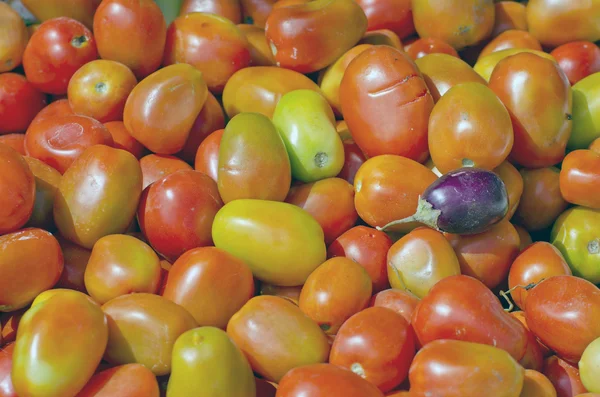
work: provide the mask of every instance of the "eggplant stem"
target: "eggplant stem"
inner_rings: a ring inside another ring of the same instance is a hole
[[[511,312],[513,308],[514,310],[514,305],[511,299],[508,295],[508,294],[512,294],[513,291],[519,288],[523,289],[527,291],[535,287],[545,280],[545,278],[541,278],[538,282],[527,284],[529,285],[516,285],[506,291],[500,291],[499,294],[508,302],[509,306],[507,309],[503,309],[507,312]]]
[[[418,222],[439,231],[439,229],[437,225],[437,221],[442,211],[433,208],[433,206],[426,200],[419,196],[417,208],[414,214],[408,217],[390,222],[382,227],[376,227],[377,230],[381,231],[385,231],[394,226],[414,222]]]

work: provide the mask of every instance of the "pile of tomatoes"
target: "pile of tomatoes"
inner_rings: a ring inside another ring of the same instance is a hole
[[[600,47],[600,1],[560,0],[499,1],[487,0],[25,0],[0,3],[0,397],[600,397],[600,221]]]

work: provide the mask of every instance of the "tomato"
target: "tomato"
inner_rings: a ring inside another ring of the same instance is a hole
[[[42,23],[40,27],[31,37],[23,55],[23,64],[27,80],[40,91],[52,94],[58,95],[67,93],[69,81],[76,71],[82,66],[98,57],[98,53],[95,41],[91,31],[78,21],[65,17],[60,17]]]
[[[559,250],[549,243],[545,242],[536,242],[520,253],[511,266],[508,278],[509,288],[521,287],[515,289],[510,293],[516,305],[523,309],[526,309],[526,301],[530,291],[524,288],[530,284],[536,284],[549,277],[561,275],[572,275],[571,271]]]
[[[315,0],[315,1],[290,7],[274,8],[266,21],[265,32],[278,66],[294,70],[301,73],[307,73],[317,71],[331,64],[359,41],[367,29],[367,19],[359,4],[349,0]]]
[[[283,298],[272,296],[257,296],[248,301],[231,319],[227,326],[227,334],[245,354],[249,361],[254,371],[266,379],[277,382],[290,370],[300,366],[325,362],[328,357],[330,347],[326,336],[316,323],[307,316],[293,303]]]
[[[390,284],[393,288],[401,289],[414,294],[419,298],[425,297],[433,286],[443,278],[461,274],[458,259],[452,247],[440,232],[424,227],[419,227],[403,237],[393,244],[387,255],[387,271]]]
[[[0,144],[0,191],[3,193],[0,196],[0,235],[12,232],[17,230],[26,224],[33,212],[36,190],[34,175],[23,157],[13,149],[6,145]]]
[[[144,148],[142,144],[132,137],[122,121],[114,121],[103,124],[109,132],[114,142],[113,147],[127,151],[134,155],[136,158],[140,159],[143,155],[146,149]]]
[[[276,105],[284,94],[297,90],[306,89],[320,92],[319,87],[307,77],[297,72],[287,69],[271,66],[260,66],[238,70],[228,81],[223,92],[223,102],[226,113],[231,118],[240,113],[245,112],[261,113],[268,117],[272,118]]]
[[[521,30],[508,30],[501,33],[487,44],[481,51],[479,56],[483,57],[492,53],[508,49],[516,48],[521,49],[527,49],[539,51],[543,51],[539,41],[528,32]]]
[[[183,170],[191,170],[192,167],[179,158],[168,155],[148,154],[140,159],[140,165],[143,176],[143,189],[171,174]]]
[[[347,127],[341,131],[338,129],[344,148],[344,165],[337,177],[345,180],[352,185],[354,185],[354,180],[358,170],[366,160],[366,157],[358,145],[354,141]]]
[[[521,169],[520,172],[523,179],[523,193],[519,204],[515,213],[514,220],[516,223],[522,225],[527,231],[535,231],[544,229],[550,226],[563,211],[567,208],[568,204],[561,195],[559,184],[559,170],[554,167],[546,167],[548,168],[530,169]]]
[[[562,45],[554,49],[551,54],[557,61],[562,70],[564,71],[572,85],[576,84],[577,82],[590,75],[595,73],[600,72],[600,48],[593,43],[588,41],[574,41]]]
[[[164,375],[171,372],[172,355],[173,347],[177,338],[185,332],[198,326],[193,317],[182,307],[162,297],[146,293],[137,293],[120,296],[107,302],[102,307],[108,319],[109,338],[104,357],[109,363],[119,365],[131,363],[142,364],[156,375]]]
[[[70,106],[75,113],[91,117],[103,123],[122,120],[126,100],[130,93],[137,84],[137,79],[128,67],[118,62],[106,60],[95,60],[84,65],[74,73],[68,84],[68,95]]]
[[[600,392],[600,384],[595,376],[600,366],[600,362],[598,352],[598,348],[600,344],[600,337],[589,344],[586,348],[579,362],[578,366],[582,383],[588,391],[595,392]]]
[[[57,236],[64,258],[64,264],[63,271],[55,287],[75,290],[86,293],[84,278],[84,275],[87,264],[91,255],[91,250],[79,246],[67,240],[60,236]]]
[[[505,161],[493,171],[504,181],[507,191],[509,203],[509,209],[504,219],[508,221],[512,218],[518,207],[524,188],[523,178],[517,169],[509,162]]]
[[[220,146],[221,140],[225,129],[219,129],[210,134],[199,146],[195,157],[194,168],[197,171],[202,172],[209,176],[216,182],[218,182],[218,166]]]
[[[537,397],[557,397],[556,391],[553,385],[550,381],[546,376],[539,372],[534,370],[526,369],[525,371],[523,387],[520,396]]]
[[[172,266],[162,296],[180,305],[189,311],[200,326],[210,326],[225,328],[229,320],[254,294],[254,283],[251,270],[244,262],[222,250],[214,247],[205,247],[190,250],[183,254]]]
[[[412,323],[420,342],[424,346],[435,340],[444,339],[451,339],[486,344],[505,350],[516,360],[520,360],[526,351],[527,337],[527,330],[517,319],[504,311],[500,302],[484,284],[474,278],[464,275],[446,277],[439,281],[419,303],[413,315]]]
[[[181,170],[167,176],[155,182],[146,189],[140,201],[138,212],[138,219],[142,232],[154,249],[169,260],[173,261],[189,249],[210,245],[212,244],[211,227],[215,216],[223,204],[219,195],[216,183],[208,176],[199,172],[191,170]]]
[[[600,184],[600,154],[594,152],[590,150],[576,150],[568,154],[563,161],[560,173],[560,190],[563,197],[566,201],[574,204],[596,209],[600,209],[600,192],[597,188]]]
[[[157,154],[173,154],[183,149],[188,138],[193,125],[207,99],[208,91],[201,72],[187,64],[179,64],[166,67],[152,74],[143,80],[133,89],[126,102],[123,120],[127,129],[131,135],[146,147]]]
[[[433,37],[426,38],[421,38],[412,43],[408,46],[407,53],[412,59],[416,60],[430,54],[440,53],[449,55],[454,57],[460,59],[459,55],[455,49],[443,40]]]
[[[11,378],[11,372],[14,348],[14,343],[12,343],[0,348],[0,396],[5,397],[18,397],[14,389]]]
[[[92,27],[93,15],[99,2],[95,0],[78,0],[66,2],[61,0],[22,0],[23,5],[34,15],[36,19],[43,22],[58,17],[68,17],[78,21],[90,28]]]
[[[13,134],[0,135],[0,144],[2,144],[10,147],[16,151],[23,156],[26,156],[24,144],[25,134],[17,133],[11,133]]]
[[[224,203],[239,199],[254,199],[280,201],[285,200],[291,185],[291,171],[290,160],[283,140],[273,123],[266,116],[256,113],[241,113],[232,118],[226,127],[221,139],[218,160],[218,174],[217,178],[219,193]]]
[[[284,378],[280,382],[277,392],[276,397],[300,397],[308,395],[307,392],[312,397],[383,397],[383,393],[378,388],[354,373],[330,364],[316,364],[297,367],[288,372]]]
[[[23,20],[16,10],[6,3],[0,5],[0,73],[9,72],[21,64],[23,56],[29,37],[27,29]]]
[[[433,100],[417,67],[407,54],[387,46],[375,46],[359,54],[347,68],[341,83],[339,92],[342,110],[349,128],[356,143],[368,157],[384,154],[396,154],[422,162],[426,160],[428,154],[427,141],[427,125],[430,113],[433,107]]]
[[[177,63],[188,63],[201,71],[210,91],[214,93],[221,93],[230,77],[237,71],[249,66],[251,58],[248,43],[244,35],[234,23],[224,17],[213,14],[195,12],[183,15],[173,21],[168,30],[163,65],[171,65]]]
[[[165,47],[166,35],[166,23],[161,10],[153,0],[103,0],[94,16],[94,35],[97,41],[98,51],[102,59],[116,61],[121,63],[130,68],[138,79],[142,79],[157,70],[161,64]],[[116,45],[121,42],[125,45]]]
[[[388,0],[361,0],[357,2],[363,10],[367,18],[367,30],[371,31],[383,29],[388,29],[397,34],[400,39],[402,39],[413,34],[415,31],[412,14],[411,0],[390,1]]]
[[[523,386],[525,370],[506,352],[498,348],[481,344],[454,340],[439,340],[430,343],[423,347],[417,354],[410,367],[409,376],[411,388],[411,395],[442,395],[446,397],[465,397],[486,395],[490,390],[494,390],[494,395],[501,397],[519,397]]]
[[[26,225],[32,227],[37,227],[49,230],[54,229],[53,208],[55,196],[62,177],[58,171],[37,159],[30,157],[24,157],[35,178],[35,185],[36,191],[33,211]]]
[[[253,66],[276,66],[276,62],[266,37],[265,29],[254,25],[242,24],[238,24],[237,26],[244,35],[248,41],[251,60],[250,65]],[[285,0],[281,0],[274,4],[282,3]]]
[[[513,224],[513,225],[519,234],[520,238],[520,250],[522,251],[530,245],[533,243],[531,236],[527,230],[521,226],[517,225],[518,224]]]
[[[595,152],[600,154],[600,138],[596,138],[589,146],[589,149]]]
[[[527,334],[527,343],[526,352],[519,362],[524,368],[537,371],[541,371],[543,366],[545,356],[549,356],[551,353],[548,348],[541,344],[533,332],[530,331],[525,317],[525,313],[521,311],[514,311],[509,313],[521,322],[522,325],[526,328]]]
[[[456,85],[448,90],[444,96],[437,102],[431,113],[428,138],[431,157],[440,172],[445,173],[466,166],[473,166],[490,170],[499,166],[507,157],[513,147],[513,130],[509,113],[493,91],[482,84],[474,82],[469,82]]]
[[[26,131],[29,125],[39,111],[43,109],[46,104],[46,96],[39,91],[24,77],[18,74],[12,73],[4,73],[0,75],[0,117],[3,121],[0,125],[0,135]]]
[[[596,139],[600,138],[600,104],[595,99],[600,92],[600,73],[595,73],[577,82],[572,88],[573,94],[573,127],[571,136],[568,143],[569,150],[580,149],[586,149]]]
[[[552,356],[545,360],[543,374],[550,380],[556,391],[557,397],[566,397],[577,396],[587,391],[581,381],[579,371],[576,367],[570,364],[556,356]]]
[[[70,116],[75,115],[69,104],[68,99],[59,99],[52,102],[41,110],[39,112],[34,118],[28,128],[29,129],[33,128],[37,124],[48,119],[57,118],[64,116]]]
[[[495,3],[495,20],[492,32],[492,37],[496,37],[501,33],[508,30],[518,30],[527,31],[526,5],[522,3],[511,1],[500,1]]]
[[[354,183],[355,191],[355,207],[360,217],[368,224],[374,227],[382,227],[390,222],[407,217],[413,214],[417,206],[418,198],[430,184],[437,180],[437,176],[423,165],[405,157],[390,155],[383,155],[371,158],[364,163],[357,172]],[[381,203],[387,203],[383,207]]]
[[[391,310],[401,315],[409,324],[412,320],[412,316],[420,299],[408,291],[397,289],[386,289],[374,295],[373,296],[370,303],[370,307],[383,307]]]
[[[600,283],[600,231],[599,227],[600,217],[600,210],[595,210],[583,207],[575,207],[566,211],[559,217],[554,225],[550,238],[551,243],[560,250],[569,265],[575,276],[582,277],[594,283]]]
[[[259,27],[264,28],[266,23],[267,18],[270,14],[274,5],[277,0],[240,0],[242,8],[244,20],[247,23],[253,24]]]
[[[46,397],[54,397],[75,396],[84,386],[92,376],[101,359],[107,344],[108,333],[107,320],[100,307],[83,293],[70,290],[51,290],[38,296],[31,309],[26,312],[21,320],[13,355],[12,379],[15,390],[19,396]],[[73,321],[75,315],[78,321]]]
[[[591,320],[597,316],[600,311],[600,290],[593,284],[583,279],[568,275],[550,277],[529,291],[525,311],[528,325],[532,331],[544,344],[557,353],[558,356],[566,360],[575,362],[579,360],[587,345],[600,336],[600,325]]]
[[[436,104],[442,96],[451,88],[458,84],[465,83],[478,83],[486,85],[486,81],[473,70],[467,63],[456,57],[446,54],[438,54],[426,55],[416,60],[415,62],[421,72],[429,90]]]
[[[7,313],[1,318],[1,325],[0,343],[5,345],[15,341],[18,328],[21,319],[23,315],[29,308],[24,308],[18,310]],[[0,391],[2,391],[2,387],[0,385]]]
[[[62,236],[75,243],[89,249],[102,237],[110,234],[123,233],[132,222],[142,189],[142,174],[137,159],[128,152],[101,145],[97,145],[87,149],[64,174],[58,190],[54,205],[54,218],[57,226]]]
[[[399,50],[403,50],[404,47],[397,34],[392,31],[388,29],[380,29],[366,32],[358,43],[357,45],[365,44],[376,45],[387,45]]]
[[[184,0],[181,6],[179,14],[181,16],[193,12],[212,13],[226,18],[235,24],[240,24],[242,17],[241,5],[239,0]]]
[[[413,17],[416,30],[421,38],[435,37],[446,42],[458,50],[481,42],[491,35],[494,23],[495,10],[493,1],[489,0],[482,1],[478,0],[470,0],[458,2],[451,0],[436,1],[432,0],[413,0]]]
[[[489,81],[493,71],[499,62],[511,56],[522,53],[531,53],[547,59],[554,61],[554,59],[551,55],[547,53],[526,48],[512,48],[494,52],[478,59],[473,69],[487,81]]]
[[[75,397],[109,397],[117,395],[123,397],[136,397],[140,396],[155,397],[159,397],[159,386],[155,376],[150,370],[139,364],[125,364],[127,365],[118,366],[96,373],[79,393]]]

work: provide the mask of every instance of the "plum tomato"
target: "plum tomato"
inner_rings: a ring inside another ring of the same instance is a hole
[[[25,134],[17,133],[10,133],[12,134],[0,135],[0,144],[2,144],[10,147],[16,151],[23,156],[26,156],[24,144],[25,138]]]
[[[36,19],[43,22],[58,17],[69,17],[82,23],[91,29],[93,21],[93,15],[100,1],[98,0],[76,0],[66,2],[62,0],[20,0],[23,4],[33,15]]]
[[[274,5],[278,0],[240,0],[242,8],[243,15],[243,19],[246,23],[253,24],[264,29],[266,21],[272,10]]]
[[[397,34],[392,31],[388,29],[380,29],[366,32],[361,39],[357,44],[358,45],[364,44],[377,45],[387,45],[394,48],[402,51],[404,47]]]
[[[25,132],[34,118],[46,105],[46,96],[31,84],[24,76],[14,73],[2,73],[0,76],[0,121],[0,135],[14,133],[20,133]]]
[[[579,371],[577,367],[567,362],[556,356],[553,356],[546,359],[544,363],[543,373],[550,381],[554,387],[557,397],[564,397],[579,396],[587,391],[581,381]]]
[[[254,25],[244,24],[238,24],[237,26],[244,35],[248,42],[251,60],[250,62],[250,66],[276,66],[276,62],[266,37],[265,29]],[[279,4],[285,1],[281,0],[274,4]]]
[[[540,372],[535,370],[527,369],[525,371],[524,379],[523,388],[521,392],[521,396],[540,397],[557,397],[556,391],[554,386],[546,376]]]
[[[573,98],[573,129],[568,144],[568,150],[585,149],[596,139],[600,138],[600,104],[596,103],[595,99],[600,93],[600,72],[584,78],[572,86]]]
[[[59,235],[58,234],[57,239],[60,245],[64,259],[64,266],[63,271],[56,285],[57,288],[70,289],[86,293],[84,278],[85,270],[91,254],[91,250],[80,246],[67,240]]]
[[[509,48],[511,49],[500,50],[479,58],[473,67],[473,69],[487,81],[489,81],[493,71],[499,62],[511,56],[522,53],[531,53],[555,62],[554,58],[549,54],[545,52],[524,48]]]
[[[569,153],[562,162],[559,181],[560,191],[564,199],[570,203],[595,209],[600,209],[600,154],[590,150],[576,150]]]
[[[27,223],[33,211],[36,191],[35,178],[26,161],[17,151],[6,145],[0,144],[0,191],[3,193],[0,196],[0,235],[16,231]]]

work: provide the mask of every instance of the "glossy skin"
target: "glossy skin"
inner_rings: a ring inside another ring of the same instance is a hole
[[[548,348],[539,342],[536,336],[529,329],[524,312],[520,311],[513,311],[509,314],[518,319],[527,330],[527,346],[525,354],[519,362],[524,368],[539,371],[543,370],[544,358],[552,354]]]
[[[387,45],[400,50],[404,48],[401,41],[397,34],[392,31],[388,29],[380,29],[366,32],[357,45],[363,44],[380,45]]]
[[[140,397],[144,396],[151,397],[159,397],[159,386],[155,376],[150,370],[139,364],[127,364],[115,367],[96,373],[85,386],[75,397],[108,397],[116,395],[124,397]]]
[[[199,146],[195,157],[194,168],[197,171],[202,172],[209,176],[216,182],[218,182],[218,167],[220,144],[222,137],[224,133],[224,129],[219,129],[210,134]]]
[[[580,377],[583,384],[588,391],[600,392],[600,385],[594,374],[597,373],[600,362],[599,361],[598,350],[600,342],[600,339],[596,339],[586,347],[581,359],[578,364],[578,366],[580,373]]]
[[[185,332],[198,326],[193,317],[182,307],[160,296],[144,293],[137,293],[118,297],[101,306],[107,317],[109,333],[108,343],[104,357],[109,363],[120,365],[131,363],[142,364],[158,376],[170,373],[173,346],[177,338]]]
[[[106,60],[95,60],[84,65],[76,71],[69,82],[68,89],[68,95],[70,106],[75,113],[91,117],[103,123],[122,120],[126,100],[130,93],[137,84],[137,79],[131,70],[126,66],[118,62]]]
[[[31,309],[25,314],[21,320],[13,355],[13,366],[11,375],[15,390],[19,396],[46,397],[55,397],[74,396],[80,391],[92,376],[101,360],[108,338],[107,320],[100,307],[87,296],[77,291],[65,290],[52,290],[38,296]],[[77,315],[77,321],[73,322],[73,315]],[[61,338],[55,336],[59,329]]]
[[[564,44],[554,49],[551,53],[567,76],[572,86],[584,78],[600,71],[600,48],[593,43],[588,41],[576,41]]]
[[[335,335],[343,323],[353,315],[367,307],[372,293],[372,286],[370,278],[365,269],[348,258],[342,257],[337,257],[328,260],[314,270],[307,279],[302,289],[299,299],[299,308],[317,323],[326,334]]]
[[[200,326],[212,326],[224,329],[230,319],[254,294],[254,283],[251,270],[244,262],[222,250],[214,247],[204,247],[190,250],[181,256],[172,266],[162,296],[180,305],[189,311]]]
[[[344,147],[344,165],[337,177],[345,180],[349,183],[353,185],[356,174],[358,170],[366,160],[366,157],[360,148],[353,139],[347,127],[340,131],[339,124],[337,128]]]
[[[414,230],[394,243],[387,254],[387,271],[390,284],[393,288],[404,290],[413,294],[420,298],[425,297],[433,286],[443,278],[461,274],[459,262],[454,251],[442,233],[428,228],[422,227]]]
[[[138,212],[138,220],[142,231],[154,249],[169,260],[174,261],[187,250],[212,244],[211,228],[215,215],[223,205],[215,182],[205,174],[192,170],[178,171],[159,180],[146,189],[140,201]]]
[[[245,112],[261,113],[271,118],[277,104],[283,95],[294,90],[307,89],[320,92],[319,87],[307,77],[297,72],[287,69],[271,66],[244,68],[234,74],[228,81],[223,92],[223,102],[226,113],[231,118],[240,113]]]
[[[0,135],[0,144],[5,145],[10,147],[16,151],[23,156],[26,156],[24,145],[25,135],[18,133],[11,133],[13,134]]]
[[[9,4],[0,4],[0,38],[0,73],[9,72],[21,64],[23,56],[29,37],[27,29],[23,20],[16,10],[12,8]]]
[[[347,0],[316,0],[311,2],[290,7],[275,8],[268,17],[265,28],[265,32],[278,66],[294,70],[303,73],[309,73],[322,69],[331,64],[344,53],[357,43],[367,30],[367,19],[364,12],[356,2]]]
[[[29,129],[34,127],[37,124],[45,120],[58,117],[75,115],[71,108],[69,104],[68,99],[59,99],[55,100],[38,112],[30,124]]]
[[[266,379],[277,382],[291,369],[301,366],[325,362],[328,357],[330,347],[326,336],[316,323],[307,316],[294,304],[286,299],[274,296],[259,296],[251,299],[230,320],[227,327],[227,334],[245,354],[254,371]]]
[[[265,27],[267,19],[271,12],[273,8],[274,4],[277,0],[240,0],[242,7],[243,15],[245,23],[252,23],[257,26],[263,28]]]
[[[102,2],[94,16],[94,36],[97,41],[100,58],[119,62],[130,68],[138,79],[142,79],[158,69],[161,64],[166,40],[166,22],[158,5],[152,0],[108,0]],[[126,39],[127,45],[119,46],[114,44]]]
[[[568,204],[561,195],[559,184],[559,170],[554,167],[536,169],[521,169],[520,172],[523,179],[523,193],[519,205],[515,214],[514,221],[522,226],[529,231],[535,231],[544,229],[550,226],[561,213],[566,209]]]
[[[538,51],[542,51],[542,48],[538,40],[526,31],[518,30],[507,30],[496,37],[492,40],[484,47],[479,56],[483,57],[492,53],[507,49],[516,48],[524,48]]]
[[[18,397],[14,389],[11,378],[11,374],[12,360],[14,349],[14,343],[6,345],[0,349],[0,396],[5,397]]]
[[[13,73],[2,73],[0,76],[0,118],[3,120],[0,126],[0,135],[14,133],[18,133],[26,131],[29,125],[39,111],[43,109],[46,104],[46,96],[36,89],[24,76]],[[1,59],[0,65],[2,65]]]
[[[508,354],[504,351],[495,347],[455,340],[438,340],[430,343],[420,350],[411,364],[409,375],[411,390],[411,395],[442,395],[446,397],[461,397],[486,395],[491,389],[499,397],[519,397],[523,386],[525,370]]]
[[[426,167],[412,160],[400,156],[384,155],[369,159],[361,166],[356,175],[354,183],[355,191],[355,207],[360,217],[369,225],[382,227],[392,221],[405,218],[413,214],[417,206],[418,198],[430,184],[437,180],[437,176]],[[388,202],[385,207],[377,203]]]
[[[524,4],[512,1],[500,1],[495,3],[495,17],[494,26],[492,32],[492,37],[496,37],[501,33],[507,30],[520,30],[524,31],[527,30],[526,5]]]
[[[112,137],[114,142],[113,147],[127,151],[134,155],[136,158],[140,159],[143,155],[146,150],[142,144],[132,137],[122,121],[114,121],[103,124],[107,129]]]
[[[337,334],[331,349],[329,362],[333,364],[349,370],[359,375],[385,392],[394,388],[404,381],[408,374],[409,367],[415,353],[415,344],[414,335],[409,323],[400,315],[388,309],[381,307],[372,307],[359,312],[346,321]],[[392,335],[389,330],[394,330]]]
[[[199,13],[195,12],[178,17],[168,28],[163,65],[171,65],[177,63],[187,63],[193,66],[201,72],[211,92],[216,94],[221,93],[230,77],[237,71],[249,66],[251,58],[248,43],[244,35],[234,23],[224,17],[213,14]]]
[[[10,312],[24,307],[30,304],[38,294],[53,287],[58,280],[63,270],[63,255],[56,239],[49,233],[43,230],[34,228],[29,228],[0,236],[0,277],[2,284],[0,299],[0,312]]]
[[[34,206],[36,189],[34,176],[27,163],[22,156],[13,149],[0,143],[0,189],[3,193],[0,197],[0,235],[12,232],[17,230],[26,224],[32,213]]]
[[[238,24],[237,26],[244,35],[248,42],[251,60],[250,65],[253,66],[275,66],[276,62],[266,37],[265,30],[255,25],[243,24]],[[281,0],[274,4],[282,3],[285,0]]]
[[[101,145],[96,145],[86,150],[63,175],[55,200],[54,209],[54,218],[57,226],[62,236],[71,241],[86,248],[91,249],[98,239],[107,235],[125,232],[133,220],[142,188],[142,174],[137,159],[128,152]]]
[[[376,46],[362,52],[347,68],[341,83],[339,92],[343,114],[355,141],[365,154],[370,157],[383,154],[397,154],[423,163],[428,156],[427,140],[427,122],[433,106],[433,100],[421,75],[413,61],[405,53],[387,46]]]
[[[79,246],[67,240],[62,237],[58,236],[58,240],[64,257],[64,266],[63,271],[55,287],[75,290],[86,293],[84,278],[84,275],[87,264],[91,255],[91,250]]]
[[[527,334],[525,327],[515,318],[504,311],[500,302],[488,288],[481,282],[469,276],[460,275],[448,277],[439,281],[421,301],[414,312],[412,324],[419,340],[423,346],[435,340],[444,339],[450,339],[485,344],[505,350],[516,360],[520,360],[526,352]]]
[[[514,138],[510,115],[502,103],[493,92],[483,84],[472,82],[456,85],[448,90],[445,94],[436,104],[429,119],[428,138],[431,157],[440,172],[445,173],[466,166],[473,166],[490,170],[499,166],[507,157],[513,147]]]
[[[513,223],[513,225],[519,234],[520,238],[520,250],[522,251],[530,245],[531,245],[533,241],[531,236],[527,230],[521,226]]]
[[[504,220],[509,221],[516,211],[523,193],[524,187],[523,179],[519,171],[509,162],[505,161],[501,165],[494,169],[494,171],[503,181],[507,190],[509,203],[509,208]]]
[[[409,45],[406,51],[409,56],[414,60],[421,58],[429,54],[440,53],[446,54],[460,59],[458,54],[456,50],[451,46],[444,41],[440,39],[433,37],[426,38],[421,38],[417,40]]]
[[[283,140],[273,123],[266,116],[256,113],[243,113],[237,115],[228,123],[222,136],[219,148],[217,181],[220,195],[224,203],[239,199],[254,199],[278,201],[285,200],[291,185],[291,171],[290,160]]]
[[[477,0],[464,1],[459,3],[452,1],[413,0],[413,17],[417,33],[423,38],[434,37],[443,40],[458,50],[471,45],[477,44],[490,36],[494,25],[495,8],[492,0],[481,1]]]
[[[574,366],[556,356],[552,356],[545,360],[543,374],[550,380],[556,391],[558,397],[566,397],[577,396],[587,391],[583,385],[580,378],[579,370]]]
[[[90,28],[92,27],[93,15],[99,2],[95,0],[78,0],[66,2],[59,0],[22,0],[23,5],[36,17],[36,19],[43,22],[58,17],[68,17],[77,20]]]
[[[363,10],[367,18],[367,30],[372,31],[382,29],[388,29],[397,34],[400,39],[402,39],[413,34],[415,31],[412,14],[411,0],[390,1],[388,0],[361,0],[357,2]]]
[[[184,0],[181,6],[179,16],[184,15],[188,13],[195,12],[212,13],[226,18],[235,24],[241,23],[242,18],[241,5],[239,0]]]
[[[58,171],[39,160],[26,156],[25,159],[35,178],[35,185],[36,191],[33,211],[26,225],[30,227],[36,227],[48,230],[54,230],[53,208],[55,198],[62,176]]]
[[[509,288],[513,288],[517,286],[527,286],[533,283],[538,283],[553,276],[564,275],[573,275],[567,263],[558,249],[549,243],[545,242],[536,242],[520,253],[511,266],[508,278],[508,284]],[[511,297],[516,305],[525,310],[527,298],[530,292],[524,288],[516,288],[511,293]]]
[[[354,207],[354,187],[347,182],[339,178],[328,178],[312,183],[294,186],[290,189],[289,193],[285,201],[298,206],[306,211],[313,216],[322,227],[325,237],[325,243],[328,246],[337,238],[352,227],[358,219],[358,215]]]
[[[599,245],[600,231],[597,223],[600,219],[600,211],[581,207],[574,207],[564,212],[557,220],[552,230],[550,241],[559,249],[570,266],[575,276],[582,277],[594,283],[600,283],[600,250]]]
[[[371,307],[383,307],[391,310],[402,316],[409,324],[412,320],[412,316],[419,302],[419,298],[407,291],[391,288],[393,289],[387,289],[373,295],[369,305]]]
[[[548,53],[529,49],[527,48],[512,48],[510,49],[501,50],[482,57],[478,59],[473,68],[480,75],[487,81],[489,81],[492,73],[498,63],[508,57],[525,52],[534,54],[552,61],[555,59]]]
[[[600,74],[595,73],[578,82],[572,87],[573,93],[573,127],[571,136],[568,143],[568,149],[572,150],[577,149],[586,149],[596,139],[600,138],[600,102],[596,101],[597,96],[600,91]]]
[[[23,55],[23,64],[26,76],[30,83],[43,92],[58,95],[67,93],[69,80],[80,67],[98,57],[98,53],[92,32],[81,23],[70,18],[60,17],[43,23],[30,39]]]
[[[169,175],[182,170],[191,170],[192,167],[179,158],[169,155],[148,154],[140,159],[140,165],[143,176],[143,189],[145,189],[153,183],[160,180]]]
[[[589,150],[576,150],[568,154],[563,161],[561,168],[560,177],[559,181],[561,194],[565,200],[573,204],[579,205],[600,210],[600,154]]]
[[[512,263],[519,253],[520,249],[520,240],[517,230],[507,221],[502,221],[487,231],[479,234],[462,236],[446,234],[446,237],[454,249],[460,265],[460,270],[462,274],[471,276],[480,280],[489,288],[493,289],[505,280]]]
[[[178,64],[165,67],[144,79],[133,89],[126,102],[123,121],[130,134],[147,148],[158,154],[173,154],[183,149],[188,138],[193,125],[207,99],[208,91],[201,72],[187,64]]]

